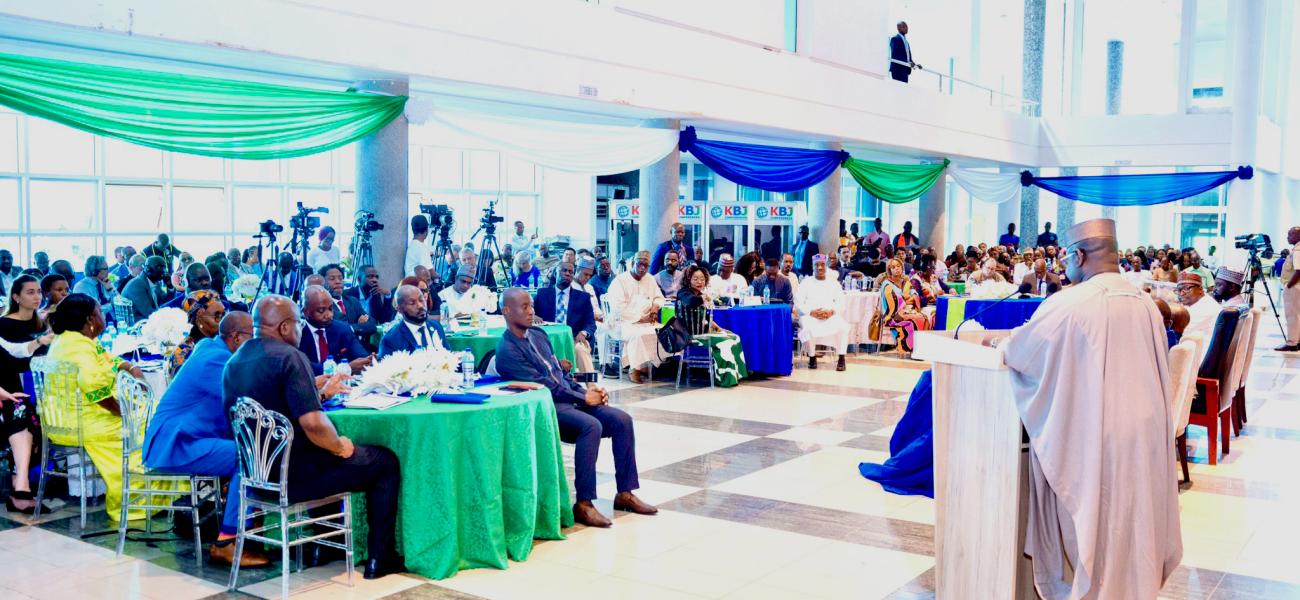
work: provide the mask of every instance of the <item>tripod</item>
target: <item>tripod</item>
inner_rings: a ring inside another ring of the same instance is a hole
[[[481,231],[484,235],[482,245],[482,250],[476,270],[475,277],[476,282],[485,282],[492,271],[492,264],[502,255],[495,235],[496,225],[492,217],[495,201],[485,211],[485,215],[478,230],[474,232],[469,239],[471,243]],[[509,287],[509,273],[504,264],[500,267],[501,280],[497,281],[497,287]]]
[[[359,231],[355,236],[351,246],[349,249],[349,253],[352,258],[352,267],[355,275],[359,273],[362,266],[369,265],[373,265],[373,252],[370,238],[371,234],[367,231]]]
[[[268,280],[274,271],[278,271],[278,258],[280,251],[276,238],[276,233],[268,228],[264,228],[262,233],[253,237],[258,240],[258,250],[259,256],[264,257],[262,264],[262,272],[257,290],[254,295],[254,299],[259,298],[268,284]],[[271,251],[270,257],[266,258],[267,254],[263,254],[263,239],[270,239],[266,245],[270,247]]]
[[[1247,266],[1247,279],[1243,291],[1247,298],[1250,306],[1254,307],[1254,293],[1256,283],[1263,278],[1263,267],[1256,250],[1251,248]],[[1282,324],[1279,313],[1271,293],[1271,289],[1265,279],[1263,288],[1273,311],[1275,319],[1285,339],[1288,334],[1286,329]]]
[[[454,258],[451,265],[449,265],[447,257],[452,251],[453,245],[450,236],[450,226],[443,224],[437,228],[435,248],[434,250],[436,257],[434,260],[434,276],[438,277],[441,283],[449,283],[454,279],[455,274],[449,271],[449,266],[454,267]]]

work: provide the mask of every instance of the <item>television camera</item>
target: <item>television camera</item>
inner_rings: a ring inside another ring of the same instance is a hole
[[[1264,275],[1266,271],[1260,259],[1271,259],[1274,255],[1274,250],[1269,236],[1262,233],[1252,233],[1234,237],[1234,248],[1247,250],[1249,256],[1247,262],[1243,292],[1252,307],[1254,303],[1254,295],[1256,284]],[[1286,330],[1282,323],[1269,287],[1266,282],[1263,287],[1278,324],[1285,336]]]

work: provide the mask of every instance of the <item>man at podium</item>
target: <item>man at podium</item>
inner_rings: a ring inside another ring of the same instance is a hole
[[[1032,558],[1036,589],[1043,598],[1154,598],[1183,555],[1169,410],[1172,391],[1168,369],[1166,339],[1161,317],[1152,301],[1120,276],[1114,220],[1096,219],[1078,224],[1066,233],[1062,259],[1072,285],[1046,300],[1027,324],[1013,331],[1000,346],[1011,371],[1017,408],[1030,438],[1029,510],[1024,552]]]

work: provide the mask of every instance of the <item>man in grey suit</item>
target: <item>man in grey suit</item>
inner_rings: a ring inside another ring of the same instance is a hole
[[[1042,296],[1046,296],[1051,285],[1055,284],[1055,289],[1059,289],[1061,285],[1061,281],[1058,275],[1047,270],[1045,259],[1039,259],[1034,262],[1033,271],[1022,278],[1021,287],[1028,285],[1031,293]]]
[[[122,290],[122,296],[132,301],[136,321],[146,319],[164,303],[170,296],[160,285],[166,276],[167,266],[166,260],[160,256],[151,256],[146,260],[145,271],[139,276],[132,278]]]
[[[766,260],[764,274],[756,278],[752,284],[753,293],[761,296],[764,290],[768,290],[770,302],[793,304],[793,292],[789,278],[781,274],[779,261],[773,258]]]

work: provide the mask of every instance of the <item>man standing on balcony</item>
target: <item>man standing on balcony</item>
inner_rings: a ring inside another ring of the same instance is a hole
[[[913,62],[909,43],[906,38],[908,31],[908,25],[901,20],[897,25],[898,34],[892,37],[890,41],[890,60],[889,69],[891,76],[894,80],[906,83],[913,68],[919,69],[922,67]]]

